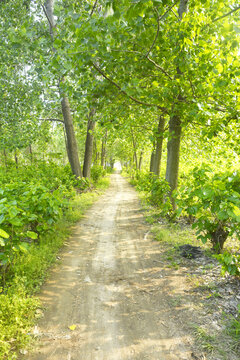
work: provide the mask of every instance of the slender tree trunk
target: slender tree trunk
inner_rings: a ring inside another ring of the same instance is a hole
[[[18,170],[18,158],[17,153],[15,150],[14,155],[16,167]]]
[[[5,167],[7,168],[8,167],[7,160],[7,153],[5,148],[3,151],[4,155]]]
[[[143,151],[141,151],[139,159],[138,169],[140,172],[142,163],[143,155]]]
[[[171,192],[177,188],[178,178],[179,167],[180,151],[181,133],[182,131],[180,114],[176,113],[177,112],[175,106],[173,106],[173,113],[175,114],[170,117],[169,128],[169,138],[167,146],[167,160],[166,175],[166,179],[170,186]],[[187,12],[187,8],[188,0],[180,0],[178,11],[179,17],[181,21],[183,13]],[[177,68],[177,73],[176,77],[181,77],[181,72],[178,66]],[[183,96],[179,93],[177,100],[181,101]],[[175,207],[174,200],[170,199],[172,200],[173,207]]]
[[[135,162],[135,165],[137,171],[138,169],[138,165],[137,150],[136,142],[135,140],[132,128],[131,129],[132,136],[133,150],[133,162]]]
[[[93,162],[94,164],[98,164],[98,154],[99,156],[97,146],[97,142],[94,138],[93,143],[93,158],[94,158]]]
[[[107,129],[106,132],[102,140],[101,158],[101,165],[102,167],[106,167],[106,151],[107,135]]]
[[[114,169],[115,159],[111,157],[110,160],[110,166],[113,170]]]
[[[78,155],[78,151],[76,139],[73,124],[68,98],[64,95],[63,98],[61,102],[63,118],[64,118],[64,122],[65,126],[67,143],[67,151],[69,160],[73,174],[77,177],[81,177],[82,176],[80,164]]]
[[[93,151],[93,132],[95,127],[95,123],[93,119],[93,116],[95,112],[95,109],[94,109],[90,111],[90,112],[88,120],[87,133],[85,145],[85,152],[83,170],[83,176],[86,178],[90,178],[91,170],[92,159]]]
[[[33,157],[32,146],[33,145],[29,144],[29,150],[31,165],[33,162]]]
[[[74,130],[72,117],[70,109],[70,106],[68,98],[66,94],[61,94],[62,99],[61,104],[62,112],[66,133],[66,144],[68,157],[71,168],[73,173],[77,178],[82,176],[78,153],[77,143]],[[53,14],[54,4],[54,0],[46,0],[43,7],[46,16],[49,23],[50,33],[52,39],[54,39],[54,33],[53,31],[55,27],[55,22]],[[60,80],[60,84],[64,82],[64,78]],[[53,47],[53,51],[57,51],[54,49]]]
[[[162,153],[163,139],[163,135],[165,123],[165,118],[162,116],[159,117],[157,136],[156,143],[156,147],[154,159],[153,164],[153,173],[157,176],[161,175],[160,174],[160,172]]]
[[[150,172],[153,173],[154,171],[154,166],[155,152],[155,144],[151,154],[150,163]]]
[[[169,127],[170,139],[168,140],[167,149],[167,158],[166,179],[170,186],[171,192],[175,189],[177,188],[179,166],[180,152],[181,130],[182,132],[181,121],[180,117],[181,116],[175,115],[170,118]]]
[[[104,138],[102,141],[101,156],[101,166],[104,167],[105,163],[105,147]]]

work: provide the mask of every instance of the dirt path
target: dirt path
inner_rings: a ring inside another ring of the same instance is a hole
[[[148,238],[149,227],[145,224],[137,195],[134,190],[121,176],[116,174],[112,176],[112,183],[109,189],[87,213],[85,218],[77,225],[72,237],[61,254],[62,264],[55,267],[48,281],[42,290],[41,297],[46,307],[45,315],[38,325],[38,330],[41,334],[39,347],[32,355],[23,358],[33,360],[131,360],[184,360],[192,359],[189,341],[189,336],[178,318],[176,319],[170,300],[171,296],[171,288],[181,293],[181,278],[171,277],[170,271],[164,270],[159,259],[159,247],[157,243]],[[71,324],[75,326],[70,330]]]

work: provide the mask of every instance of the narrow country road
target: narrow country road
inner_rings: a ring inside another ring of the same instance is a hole
[[[41,294],[41,298],[46,309],[44,316],[38,324],[39,338],[39,345],[35,351],[23,358],[31,360],[125,360],[191,360],[191,355],[188,334],[183,332],[181,324],[175,318],[168,295],[174,285],[169,271],[163,269],[159,256],[159,244],[148,237],[149,227],[144,221],[140,204],[134,189],[120,175],[116,174],[112,176],[111,185],[104,195],[92,207],[81,222],[76,225],[74,232],[60,255],[62,259],[61,264],[56,266],[52,271],[48,281],[43,287]]]

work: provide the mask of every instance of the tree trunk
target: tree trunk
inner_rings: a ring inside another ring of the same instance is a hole
[[[131,129],[132,136],[133,150],[133,162],[135,162],[136,171],[137,169],[138,171],[138,165],[137,152],[137,148],[136,143],[133,132],[132,127]]]
[[[166,175],[166,179],[170,186],[170,193],[177,188],[179,167],[180,151],[181,133],[182,131],[180,114],[176,113],[176,109],[173,105],[173,114],[170,118],[169,127],[169,138],[167,146],[167,160]],[[181,21],[183,13],[187,12],[187,8],[188,0],[180,0],[178,11],[179,17]],[[179,78],[182,74],[179,67],[177,65],[177,73],[176,78]],[[177,98],[178,102],[182,100],[182,95],[178,94]],[[173,208],[175,208],[174,200],[172,199]]]
[[[155,144],[151,154],[150,163],[150,172],[153,173],[154,171],[154,167],[155,153]]]
[[[61,94],[62,99],[61,104],[62,112],[66,133],[66,144],[68,157],[71,168],[73,173],[77,178],[82,176],[78,153],[77,143],[74,130],[72,117],[70,109],[70,106],[68,98],[65,94]],[[53,14],[54,0],[46,0],[43,7],[46,16],[49,23],[50,33],[52,40],[54,37],[53,29],[55,28],[55,22]],[[61,79],[59,83],[64,82],[64,79]]]
[[[110,160],[110,166],[113,170],[114,169],[115,159],[111,157]]]
[[[67,151],[69,160],[73,174],[77,177],[81,177],[82,176],[80,164],[78,155],[78,151],[76,139],[74,130],[73,125],[72,117],[71,115],[69,102],[67,97],[63,96],[61,103],[66,133],[67,147]]]
[[[139,159],[138,169],[140,172],[142,163],[143,155],[143,151],[141,151]]]
[[[94,158],[93,163],[97,165],[98,163],[99,154],[98,151],[97,146],[97,142],[95,139],[93,142],[93,156]]]
[[[178,178],[179,164],[180,152],[181,130],[182,130],[181,125],[181,121],[180,116],[176,115],[175,115],[170,118],[169,127],[170,139],[168,140],[167,149],[167,162],[166,175],[166,179],[170,186],[171,192],[175,189],[177,188]]]
[[[101,158],[101,166],[104,167],[106,166],[106,151],[107,135],[107,130],[102,140]]]
[[[8,167],[7,158],[7,153],[5,148],[3,151],[4,155],[5,167],[7,168]]]
[[[153,167],[152,172],[157,176],[161,175],[160,174],[160,172],[162,153],[163,139],[163,135],[165,123],[165,118],[161,116],[160,115],[159,119],[157,135],[156,143],[156,147],[155,154],[153,162]]]
[[[85,145],[85,152],[83,170],[83,176],[86,178],[90,178],[91,169],[93,150],[93,132],[95,127],[95,123],[93,119],[93,116],[95,112],[95,109],[94,109],[90,112],[88,120],[87,133]]]
[[[33,145],[29,144],[29,150],[31,165],[33,162],[33,157],[32,146]]]
[[[15,150],[14,155],[16,167],[18,170],[18,158],[17,153]]]

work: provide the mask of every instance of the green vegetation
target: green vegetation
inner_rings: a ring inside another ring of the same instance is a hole
[[[56,261],[57,253],[71,232],[71,226],[80,219],[88,207],[97,199],[98,195],[97,191],[89,191],[91,184],[88,179],[75,179],[68,167],[58,166],[56,164],[39,162],[33,165],[17,168],[1,169],[1,214],[0,273],[0,357],[4,359],[17,359],[16,352],[27,347],[31,340],[30,331],[37,316],[36,311],[40,305],[37,299],[33,296],[38,291],[46,276],[49,266]],[[100,174],[93,183],[100,193],[109,185],[109,179],[99,177],[106,172],[98,170]]]
[[[222,253],[217,258],[223,265],[223,270],[239,277],[240,169],[239,165],[240,113],[239,82],[240,7],[235,0],[177,0],[120,0],[75,2],[70,0],[42,1],[1,0],[0,5],[0,96],[2,100],[0,106],[0,257],[1,285],[5,296],[18,262],[23,265],[33,249],[54,234],[59,223],[69,212],[77,192],[91,197],[88,191],[93,188],[92,182],[100,181],[105,172],[112,172],[115,162],[119,161],[131,180],[155,210],[149,220],[191,225],[202,242],[211,245],[217,254],[227,250],[230,254]],[[168,239],[167,225],[158,236],[163,239]],[[25,287],[25,272],[19,271],[20,283]],[[234,239],[236,246],[231,251],[225,244]],[[78,217],[78,210],[73,208],[74,217]],[[38,284],[29,280],[33,289]],[[9,351],[16,346],[8,343]],[[186,242],[193,236],[185,235]]]

